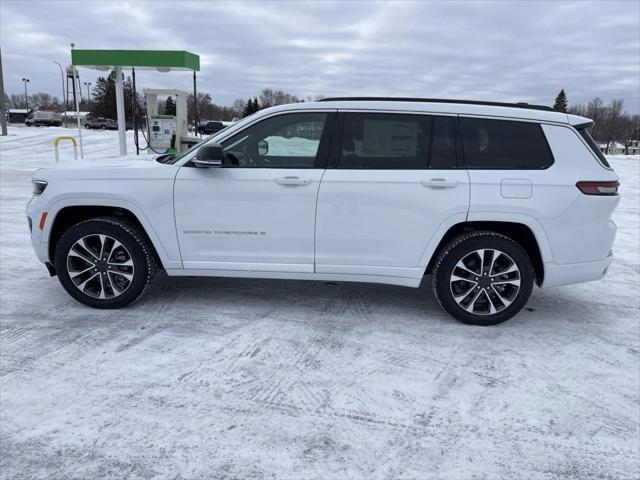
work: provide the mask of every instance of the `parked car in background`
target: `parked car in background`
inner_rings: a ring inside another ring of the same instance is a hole
[[[100,164],[75,162],[37,171],[32,177],[34,194],[26,209],[35,253],[73,298],[95,308],[118,308],[133,302],[145,291],[159,268],[174,276],[214,276],[368,282],[417,287],[424,281],[431,282],[437,301],[450,315],[467,324],[490,325],[510,319],[526,305],[534,285],[546,288],[601,279],[612,260],[616,225],[610,218],[619,201],[618,178],[590,136],[591,119],[529,105],[447,100],[342,98],[266,108],[207,139],[180,155],[147,162],[106,161]]]
[[[116,120],[101,117],[96,118],[91,120],[86,124],[86,128],[91,129],[116,130],[118,129]]]
[[[25,125],[30,126],[62,126],[62,119],[61,114],[57,112],[47,111],[38,111],[31,114],[27,117],[25,121]]]
[[[211,135],[220,131],[224,129],[225,125],[220,121],[209,121],[198,126],[198,133],[202,135]]]

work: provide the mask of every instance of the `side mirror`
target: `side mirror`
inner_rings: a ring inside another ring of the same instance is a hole
[[[215,144],[205,145],[199,148],[194,159],[191,161],[194,166],[202,168],[221,167],[223,162],[224,154],[222,146]]]

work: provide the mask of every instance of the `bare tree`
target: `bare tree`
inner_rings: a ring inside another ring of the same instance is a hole
[[[625,155],[628,155],[628,148],[632,145],[634,141],[640,141],[640,115],[636,115],[630,116],[624,116],[621,123],[619,140],[621,141],[624,146],[625,150]]]
[[[29,100],[29,104],[34,106],[34,109],[47,110],[51,109],[56,105],[60,103],[57,97],[53,97],[49,94],[44,92],[39,92],[30,96]]]
[[[600,98],[596,97],[585,105],[572,105],[568,107],[567,112],[571,114],[587,117],[594,121],[594,125],[591,134],[595,140],[606,145],[605,153],[609,153],[612,143],[617,142],[621,142],[625,148],[625,154],[628,154],[628,150],[634,141],[640,140],[640,121],[638,115],[631,116],[624,111],[624,103],[623,99],[614,99],[607,106]]]
[[[621,139],[624,120],[624,103],[622,99],[615,99],[604,109],[604,117],[601,130],[606,145],[606,152],[608,155],[611,144],[616,141]]]
[[[575,105],[570,105],[567,109],[567,113],[580,116],[586,117],[588,116],[587,112],[587,108],[585,105],[577,104]]]
[[[24,108],[25,104],[25,95],[23,94],[11,94],[10,97],[10,103],[12,106],[12,108]]]
[[[301,101],[297,96],[288,93],[281,90],[276,90],[269,88],[264,88],[259,96],[259,99],[261,108],[267,108],[273,106],[292,103],[297,103]]]
[[[234,101],[232,108],[234,112],[234,116],[238,118],[242,117],[243,109],[245,104],[245,100],[240,98],[239,98]]]
[[[596,139],[601,140],[600,131],[602,128],[602,121],[606,114],[606,109],[603,101],[598,97],[596,97],[588,103],[586,107],[585,116],[593,120],[594,122],[594,126],[592,132],[592,136]]]
[[[210,94],[205,92],[197,92],[197,110],[199,114],[199,120],[201,121],[205,119],[211,119],[212,111],[212,98]],[[192,93],[187,96],[187,105],[188,119],[190,122],[194,120],[193,118],[194,104],[194,97]]]

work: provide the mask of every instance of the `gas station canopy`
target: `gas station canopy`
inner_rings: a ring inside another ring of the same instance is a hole
[[[198,55],[185,51],[139,50],[91,50],[73,49],[71,53],[73,66],[79,66],[101,70],[107,70],[117,66],[124,67],[134,67],[138,69],[156,70],[163,72],[175,70],[187,70],[200,71],[200,59]]]
[[[147,50],[94,50],[74,49],[72,43],[71,58],[73,67],[84,67],[104,71],[115,70],[116,109],[119,138],[120,155],[126,155],[126,134],[124,102],[122,79],[122,69],[131,67],[135,69],[154,70],[161,72],[178,71],[193,71],[194,93],[196,99],[196,71],[200,71],[200,59],[198,55],[185,51]],[[82,136],[79,118],[78,120],[78,130],[81,158],[83,158]],[[76,111],[79,112],[79,105],[76,98]],[[185,112],[185,131],[186,129],[186,110]],[[135,90],[135,75],[134,77],[134,92]]]

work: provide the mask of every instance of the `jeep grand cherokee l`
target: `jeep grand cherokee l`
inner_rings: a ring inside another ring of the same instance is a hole
[[[96,308],[119,308],[136,300],[150,284],[158,268],[173,276],[210,276],[370,282],[416,287],[429,275],[438,301],[450,315],[466,323],[486,325],[502,322],[522,310],[534,286],[547,287],[601,279],[611,261],[616,226],[610,218],[618,202],[618,178],[589,137],[589,119],[527,105],[443,100],[343,98],[279,106],[263,110],[216,134],[183,155],[144,161],[122,158],[103,162],[71,163],[37,171],[33,177],[34,195],[26,208],[36,254],[74,299]]]

